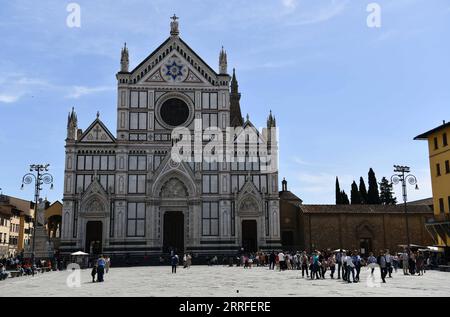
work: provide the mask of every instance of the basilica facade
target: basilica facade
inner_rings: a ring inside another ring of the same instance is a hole
[[[235,72],[228,74],[227,53],[221,48],[217,72],[202,60],[180,37],[178,17],[174,16],[170,24],[170,36],[144,60],[131,70],[127,45],[121,51],[120,70],[117,74],[117,127],[115,135],[103,123],[99,115],[85,131],[78,128],[77,116],[74,110],[69,114],[67,128],[61,250],[63,254],[81,250],[92,253],[146,255],[160,255],[172,250],[202,254],[233,254],[242,248],[248,251],[277,249],[281,246],[277,158],[276,122],[270,112],[265,129],[259,130],[246,118],[241,117],[240,94]]]

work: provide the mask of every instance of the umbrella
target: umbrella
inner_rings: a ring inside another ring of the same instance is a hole
[[[341,250],[343,251],[341,252],[347,252],[347,250],[343,249],[338,249],[333,251],[335,253],[342,251]]]
[[[73,253],[70,255],[75,256],[83,256],[88,255],[90,254],[80,251]]]

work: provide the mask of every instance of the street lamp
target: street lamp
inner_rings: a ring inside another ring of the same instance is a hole
[[[395,185],[402,183],[402,193],[404,205],[404,209],[406,225],[407,239],[407,247],[409,253],[410,243],[409,226],[407,214],[407,182],[414,187],[415,184],[415,189],[418,190],[417,179],[414,175],[410,174],[410,167],[406,166],[394,165],[394,174],[391,178],[391,182]]]
[[[49,168],[50,164],[44,164],[46,165],[38,164],[30,165],[30,173],[28,173],[23,176],[21,189],[23,189],[25,185],[31,184],[34,179],[35,195],[34,215],[33,228],[33,234],[32,239],[33,237],[32,248],[32,264],[35,264],[35,240],[36,235],[37,219],[38,205],[40,193],[43,184],[51,184],[50,189],[53,189],[53,177],[51,174],[47,173]],[[37,172],[34,175],[33,172]]]

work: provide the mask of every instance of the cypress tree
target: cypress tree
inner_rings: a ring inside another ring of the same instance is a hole
[[[354,180],[351,186],[351,204],[360,204],[362,203],[360,194],[358,188],[358,187],[355,181]]]
[[[342,191],[341,194],[342,204],[345,205],[349,205],[350,203],[348,196],[345,192],[346,191]]]
[[[336,177],[336,190],[335,194],[336,198],[336,205],[342,204],[342,196],[339,183],[338,177]]]
[[[372,168],[370,168],[368,175],[369,188],[368,191],[368,198],[367,203],[370,204],[380,204],[380,199],[379,194],[378,185],[375,174]]]
[[[379,184],[380,186],[380,203],[384,205],[395,205],[397,204],[397,200],[394,196],[393,191],[393,186],[384,176]]]
[[[360,177],[359,190],[361,201],[362,204],[367,204],[368,200],[368,195],[364,179],[362,178],[364,177]]]

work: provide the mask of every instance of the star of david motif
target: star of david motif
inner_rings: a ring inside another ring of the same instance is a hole
[[[167,69],[166,76],[168,76],[172,77],[173,80],[176,80],[178,76],[183,76],[182,69],[183,69],[183,65],[178,65],[175,60],[174,62],[173,60],[172,64],[167,64],[165,65]]]

